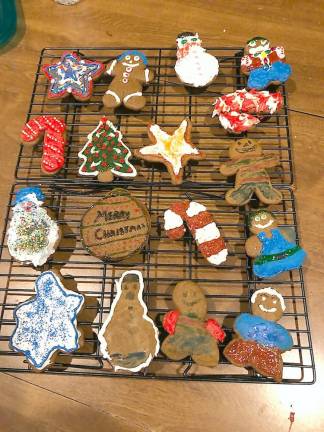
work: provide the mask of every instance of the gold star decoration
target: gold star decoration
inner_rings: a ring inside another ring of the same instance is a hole
[[[205,158],[205,154],[193,146],[191,142],[191,123],[189,119],[185,118],[177,129],[170,135],[161,129],[159,125],[155,124],[148,125],[148,136],[153,145],[146,146],[140,149],[136,149],[134,153],[136,157],[152,162],[159,162],[165,165],[171,177],[171,182],[174,184],[181,184],[183,180],[183,170],[189,161],[190,160],[200,160]]]

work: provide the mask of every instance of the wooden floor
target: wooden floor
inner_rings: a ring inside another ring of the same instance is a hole
[[[291,122],[296,170],[296,181],[299,219],[303,244],[309,255],[305,270],[318,380],[314,386],[291,386],[169,382],[51,376],[39,374],[17,375],[6,373],[0,373],[0,431],[31,431],[35,432],[54,431],[142,431],[167,432],[184,431],[271,432],[288,431],[291,405],[296,414],[292,432],[320,432],[324,430],[324,310],[324,250],[323,246],[324,238],[324,166],[323,119],[292,113]],[[250,37],[261,34],[266,36],[274,42],[285,46],[289,61],[293,68],[293,76],[288,85],[290,106],[295,109],[324,114],[323,98],[324,76],[323,44],[324,36],[324,5],[322,0],[266,1],[172,0],[157,1],[149,0],[81,0],[77,6],[67,7],[58,5],[52,0],[21,0],[24,24],[14,44],[1,53],[0,122],[3,133],[0,143],[1,158],[0,181],[1,223],[4,218],[9,189],[14,179],[14,171],[19,145],[19,134],[26,115],[34,78],[35,66],[43,46],[139,46],[173,46],[176,35],[182,31],[199,31],[205,45],[241,45]]]

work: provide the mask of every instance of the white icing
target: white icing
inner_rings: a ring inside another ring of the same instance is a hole
[[[136,92],[131,94],[130,94],[124,97],[123,102],[124,103],[126,103],[131,97],[142,96],[142,92]]]
[[[278,104],[278,100],[277,100],[272,97],[271,97],[267,100],[266,104],[268,108],[270,113],[272,114],[277,110]]]
[[[121,102],[121,101],[118,95],[114,92],[110,90],[107,90],[105,94],[108,94],[113,96],[118,104],[122,103]]]
[[[251,302],[254,303],[255,303],[256,299],[257,296],[263,294],[267,294],[271,296],[275,296],[279,299],[281,306],[282,310],[284,311],[286,308],[284,300],[281,294],[272,288],[271,287],[267,287],[267,288],[260,289],[254,292],[252,296],[251,297]]]
[[[273,313],[277,311],[277,308],[273,307],[272,308],[268,308],[264,307],[261,303],[259,306],[259,307],[261,311],[268,313]]]
[[[195,233],[195,239],[198,245],[199,244],[209,241],[214,240],[220,237],[220,234],[219,230],[216,225],[215,222],[211,222],[213,223],[208,224],[203,227],[196,230]]]
[[[135,64],[123,62],[122,65],[130,68],[134,68],[140,65],[138,64],[140,63],[135,63]]]
[[[265,224],[254,224],[254,226],[260,229],[264,229],[272,225],[274,221],[272,220],[274,219],[270,219],[269,222],[268,222]]]
[[[198,87],[202,87],[207,85],[218,75],[219,67],[218,60],[213,56],[205,52],[204,48],[198,46],[194,46],[189,49],[189,53],[185,57],[178,59],[175,65],[175,71],[181,81],[191,86]]]
[[[167,230],[174,229],[182,226],[183,225],[183,221],[181,217],[170,209],[169,209],[165,211],[164,216],[164,229]]]
[[[158,330],[153,321],[147,314],[148,312],[147,307],[143,300],[143,292],[144,286],[143,277],[141,272],[136,270],[131,270],[123,273],[120,279],[116,282],[116,286],[117,292],[113,302],[108,316],[102,327],[99,332],[98,337],[100,344],[100,350],[104,358],[112,361],[109,352],[109,347],[106,340],[104,336],[108,325],[113,317],[116,306],[122,294],[122,284],[123,280],[126,276],[130,274],[138,276],[139,282],[138,300],[141,305],[143,309],[143,313],[142,318],[147,321],[151,324],[153,328],[155,333],[156,345],[154,355],[155,356],[158,354],[160,346],[159,339],[159,334]],[[114,366],[115,371],[120,370],[127,370],[133,372],[137,372],[143,368],[147,367],[153,359],[152,355],[150,354],[145,362],[133,368],[127,368],[116,365]],[[125,321],[120,324],[126,326],[127,326],[127,317],[125,317]]]
[[[114,59],[110,66],[107,70],[106,73],[109,75],[111,75],[115,66],[116,66],[117,62],[116,58],[115,61]]]
[[[226,261],[227,255],[228,255],[228,251],[227,249],[223,249],[218,253],[214,255],[207,257],[208,262],[209,262],[214,265],[218,265]]]
[[[197,202],[191,201],[188,208],[186,212],[189,217],[192,217],[198,215],[199,213],[207,210],[205,206]]]
[[[145,80],[147,84],[149,81],[149,69],[146,68],[144,72],[145,74]]]

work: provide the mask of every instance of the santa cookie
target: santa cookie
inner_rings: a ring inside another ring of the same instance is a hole
[[[174,203],[164,214],[164,228],[168,237],[174,240],[182,238],[186,231],[184,223],[186,223],[197,244],[199,250],[209,263],[213,265],[219,265],[226,261],[228,253],[224,240],[222,238],[211,213],[207,211],[206,207],[199,203],[193,201],[185,200]]]
[[[224,355],[231,363],[239,367],[253,367],[259,374],[272,378],[278,382],[282,381],[283,364],[282,357],[282,353],[289,350],[293,347],[293,341],[291,336],[287,330],[281,325],[276,323],[282,316],[286,308],[283,297],[275,290],[269,287],[255,291],[251,298],[252,308],[252,314],[244,313],[237,317],[234,324],[234,330],[237,335],[224,349]]]
[[[104,323],[98,335],[101,353],[112,365],[115,371],[119,370],[127,370],[132,372],[136,372],[148,366],[154,357],[158,354],[159,348],[159,342],[158,331],[152,320],[147,314],[147,308],[142,298],[144,286],[142,274],[138,271],[132,270],[124,272],[116,284],[117,292],[110,309],[108,317]]]
[[[41,165],[41,169],[44,174],[53,175],[60,171],[63,167],[65,162],[64,151],[66,143],[65,135],[66,127],[64,121],[54,116],[42,115],[31,119],[25,125],[21,133],[21,137],[23,144],[30,145],[34,145],[43,140],[42,156]]]
[[[123,52],[119,57],[108,64],[106,73],[113,78],[103,98],[103,104],[108,108],[115,108],[122,105],[131,110],[138,111],[145,107],[146,100],[142,93],[143,87],[148,84],[153,80],[154,76],[153,72],[147,67],[148,63],[146,56],[141,52],[133,50]]]
[[[302,248],[289,238],[288,233],[278,227],[275,217],[272,213],[266,210],[259,210],[250,213],[249,220],[249,230],[253,235],[248,238],[245,244],[246,254],[253,258],[253,271],[255,275],[261,278],[268,278],[276,276],[282,272],[297,269],[302,265],[306,257],[306,253]]]
[[[89,100],[93,91],[93,81],[98,79],[104,71],[104,65],[100,62],[98,62],[82,59],[74,52],[64,52],[59,62],[48,65],[44,65],[42,69],[49,81],[48,96],[49,99],[60,99],[72,95],[76,100],[83,101]]]
[[[212,55],[207,53],[205,49],[201,46],[201,42],[198,33],[184,32],[177,36],[177,60],[175,67],[176,74],[183,83],[189,86],[198,87],[204,87],[211,83],[218,74],[219,68],[218,60]]]
[[[81,334],[77,327],[77,317],[84,303],[84,299],[83,295],[69,290],[65,288],[57,275],[51,271],[47,271],[40,274],[35,283],[35,296],[17,306],[14,311],[14,316],[16,323],[15,329],[10,339],[10,346],[12,350],[24,354],[26,358],[33,368],[40,371],[50,366],[55,360],[56,355],[60,352],[69,353],[78,350],[81,344],[80,341]]]
[[[230,205],[241,206],[249,202],[254,192],[263,204],[276,204],[282,202],[282,196],[281,192],[273,187],[268,173],[266,169],[277,166],[280,162],[279,157],[274,154],[270,154],[264,155],[262,151],[261,144],[254,140],[247,138],[235,141],[230,144],[229,153],[230,161],[223,163],[220,167],[221,174],[228,176],[236,175],[235,183],[235,187],[226,192],[225,199]]]
[[[183,174],[184,168],[190,160],[200,160],[205,158],[205,154],[191,144],[191,121],[187,118],[181,122],[179,127],[170,135],[161,129],[157,124],[148,125],[148,135],[152,144],[139,149],[135,149],[134,154],[137,157],[152,162],[156,162],[163,163],[166,167],[170,175],[172,184],[181,184],[183,180]]]
[[[31,263],[35,266],[42,266],[55,251],[60,240],[60,230],[56,222],[50,217],[45,209],[41,207],[45,198],[39,187],[28,187],[20,189],[17,193],[13,209],[13,214],[8,231],[8,246],[9,252],[16,260],[26,263]]]
[[[214,103],[214,109],[212,115],[212,117],[218,116],[220,122],[224,129],[230,132],[230,133],[239,134],[247,131],[258,124],[262,119],[265,116],[279,111],[283,104],[283,98],[280,92],[274,93],[270,93],[267,91],[247,90],[243,89],[217,98]]]
[[[97,177],[100,182],[109,182],[113,180],[114,176],[125,178],[135,177],[137,174],[136,168],[128,161],[131,156],[130,149],[122,142],[122,135],[110,121],[105,117],[103,117],[94,131],[89,134],[86,144],[78,154],[79,158],[83,160],[78,173],[83,176]]]
[[[218,342],[225,340],[225,333],[215,319],[206,319],[207,315],[207,302],[204,293],[196,283],[189,281],[182,281],[175,286],[172,297],[176,310],[169,311],[163,318],[163,327],[169,334],[163,342],[160,350],[169,358],[173,360],[181,360],[191,355],[193,361],[200,365],[204,366],[213,367],[217,365],[219,361],[219,353]]]
[[[263,37],[254,37],[247,42],[244,51],[244,55],[241,60],[241,72],[249,76],[247,84],[248,88],[253,88],[258,90],[262,90],[272,84],[277,85],[284,83],[291,76],[291,66],[285,63],[285,52],[283,46],[270,47],[270,41]]]

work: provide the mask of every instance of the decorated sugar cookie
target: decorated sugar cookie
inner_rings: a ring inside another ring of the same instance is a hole
[[[291,66],[285,63],[285,52],[283,46],[270,47],[270,42],[266,38],[257,36],[249,40],[245,46],[244,55],[241,60],[241,72],[249,76],[247,86],[258,90],[262,90],[272,84],[278,85],[287,81],[291,74]]]
[[[108,64],[106,73],[113,78],[103,98],[103,104],[109,108],[115,108],[122,105],[131,110],[138,111],[145,107],[146,100],[142,93],[143,89],[143,86],[148,85],[154,78],[154,73],[148,67],[148,60],[144,54],[135,50],[130,50],[122,53],[119,57]]]
[[[218,116],[220,122],[224,129],[231,133],[238,134],[246,131],[260,123],[262,117],[279,111],[283,103],[283,98],[281,92],[271,93],[265,91],[249,90],[243,89],[217,98],[214,103],[214,108],[212,117]]]
[[[27,187],[19,190],[16,195],[15,204],[13,208],[13,214],[8,231],[8,245],[9,253],[17,260],[26,263],[31,263],[35,266],[42,266],[55,251],[60,239],[60,231],[56,222],[50,217],[45,209],[41,207],[45,198],[39,187]]]
[[[306,255],[305,251],[298,245],[289,239],[287,233],[278,227],[275,217],[272,213],[266,210],[259,210],[250,213],[249,222],[249,230],[253,235],[246,240],[245,247],[247,255],[253,258],[253,271],[255,275],[261,278],[268,278],[273,277],[283,272],[299,268],[304,262]]]
[[[171,182],[174,184],[181,184],[183,180],[183,172],[184,168],[190,160],[200,160],[205,158],[205,154],[191,144],[191,121],[187,118],[181,122],[179,127],[170,135],[161,129],[157,124],[149,125],[148,128],[148,135],[152,143],[153,144],[134,151],[134,155],[139,158],[152,162],[159,162],[165,165],[171,178]]]
[[[225,347],[224,352],[225,357],[233,364],[240,367],[253,367],[259,374],[272,378],[278,382],[282,381],[283,364],[282,357],[282,353],[289,350],[293,347],[293,341],[291,336],[287,330],[281,325],[276,323],[282,316],[286,308],[283,297],[275,290],[269,287],[255,291],[251,298],[252,308],[252,314],[244,313],[237,317],[234,324],[234,329],[237,336]]]
[[[99,62],[82,59],[75,52],[64,52],[59,62],[43,66],[42,69],[49,81],[48,96],[49,99],[58,99],[63,98],[71,94],[76,100],[83,101],[90,99],[93,91],[93,81],[99,78],[104,71],[104,65]]]
[[[54,116],[44,115],[33,118],[27,122],[21,132],[21,136],[23,144],[29,145],[34,145],[43,139],[43,151],[41,164],[41,168],[44,173],[50,175],[55,174],[63,168],[65,161],[64,152],[64,148],[66,144],[65,134],[66,128],[66,124],[60,119]]]
[[[201,42],[198,33],[187,32],[183,32],[177,36],[177,60],[175,66],[175,71],[179,78],[184,84],[195,87],[204,87],[211,83],[218,74],[219,67],[218,60],[212,55],[207,53],[205,49],[201,46]]]
[[[195,283],[190,281],[183,281],[178,283],[174,289],[172,298],[177,310],[170,310],[163,318],[163,327],[169,334],[163,342],[161,348],[162,352],[169,358],[173,360],[181,360],[191,355],[193,361],[200,365],[205,366],[213,367],[217,365],[219,361],[219,354],[218,341],[222,342],[225,338],[225,333],[217,321],[213,319],[206,319],[207,315],[207,302],[204,294],[200,287]]]
[[[174,240],[184,237],[185,231],[184,221],[186,223],[197,244],[199,250],[211,265],[219,265],[226,261],[228,253],[225,243],[214,220],[212,215],[203,204],[193,201],[185,200],[174,203],[164,214],[164,228],[168,237]]]
[[[108,359],[116,371],[120,369],[136,372],[148,366],[154,357],[158,354],[159,348],[159,343],[158,330],[152,320],[147,314],[147,308],[143,300],[143,291],[144,287],[143,278],[141,272],[134,270],[124,272],[116,284],[117,292],[111,307],[110,312],[99,333],[98,338],[100,342],[100,349],[104,358]]]
[[[10,339],[10,345],[13,350],[24,354],[29,363],[36,369],[42,370],[48,367],[55,359],[55,355],[61,351],[66,353],[76,351],[80,346],[79,341],[81,334],[77,328],[77,316],[83,306],[84,300],[83,295],[69,290],[65,288],[59,278],[51,271],[45,271],[36,279],[35,286],[36,293],[34,297],[18,305],[14,311],[14,316],[16,323],[15,329]]]
[[[109,182],[113,180],[114,176],[128,178],[137,176],[137,172],[135,168],[129,161],[131,154],[130,149],[122,142],[122,135],[106,117],[102,117],[96,129],[88,135],[88,139],[84,147],[78,154],[79,158],[83,160],[78,173],[83,176],[97,176],[99,181],[104,182]]]
[[[280,161],[278,156],[274,154],[263,154],[261,144],[254,140],[246,138],[234,141],[230,144],[229,153],[230,160],[224,163],[220,167],[221,174],[228,176],[236,175],[235,183],[235,187],[231,189],[226,193],[225,198],[228,203],[232,205],[242,206],[250,201],[254,192],[263,204],[276,204],[282,202],[282,196],[281,192],[273,187],[268,173],[266,169],[279,165]]]
[[[147,241],[150,229],[150,219],[148,211],[142,202],[132,196],[127,190],[121,189],[113,189],[109,195],[93,204],[85,213],[81,221],[81,237],[84,247],[93,255],[105,261],[117,261],[122,260],[140,251],[145,245]]]

